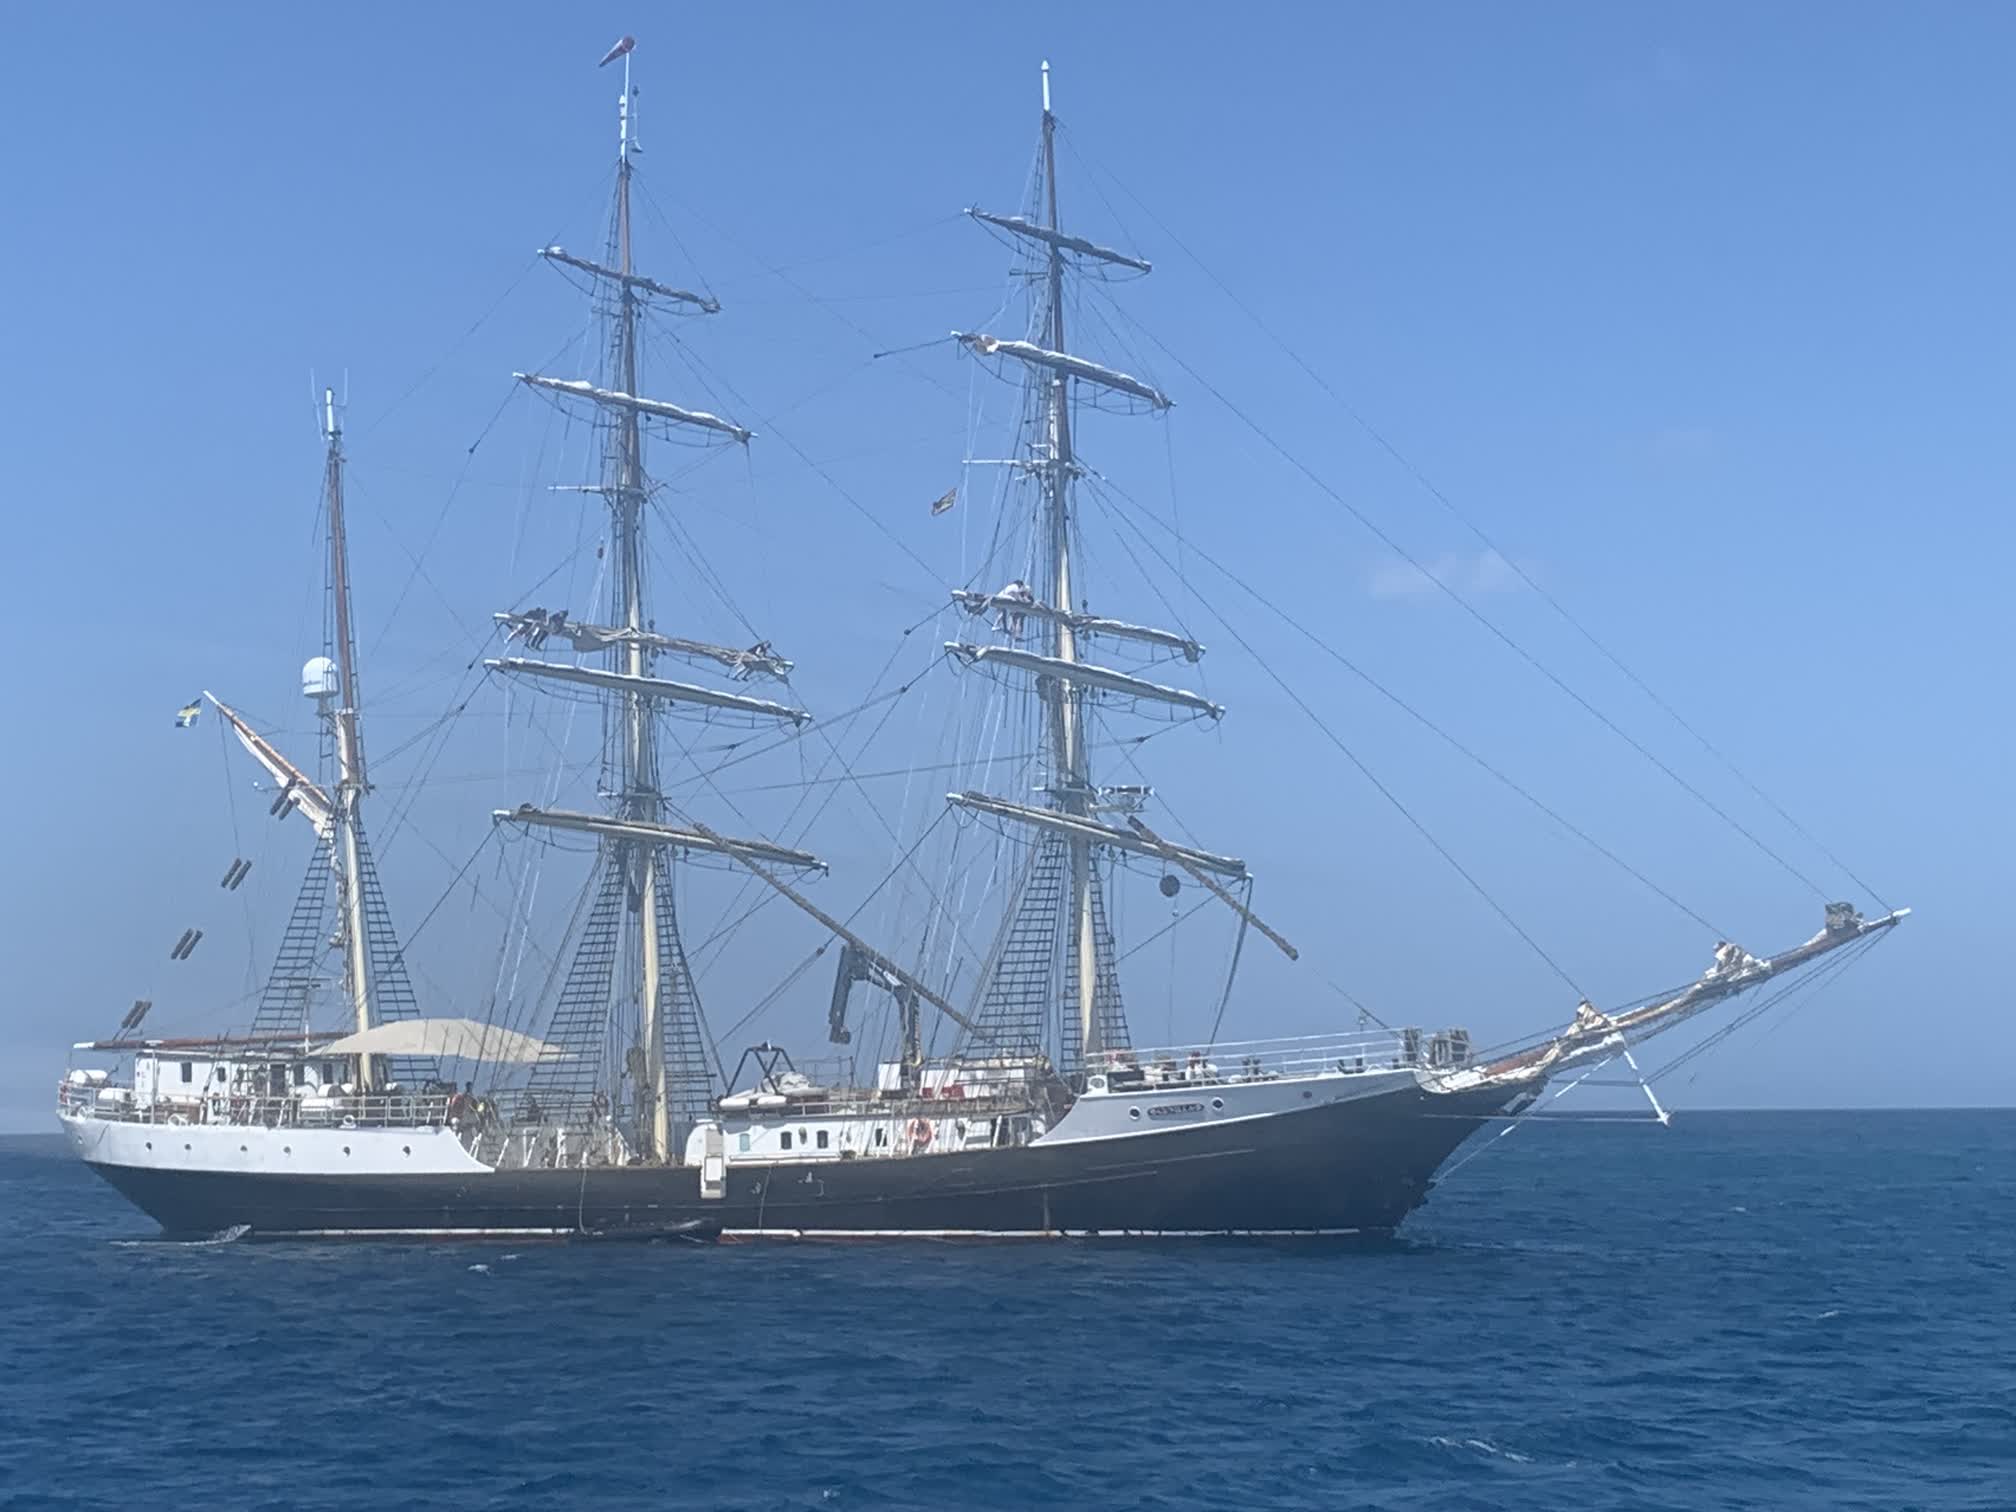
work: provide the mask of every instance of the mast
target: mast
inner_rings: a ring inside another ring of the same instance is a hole
[[[1049,622],[1055,659],[1068,665],[1078,662],[1077,631],[1068,615],[1074,606],[1070,544],[1070,484],[1073,465],[1069,408],[1069,374],[1055,370],[1049,378],[1048,455],[1044,478],[1048,602],[1067,615]],[[1096,999],[1097,972],[1090,841],[1076,833],[1068,841],[1069,895],[1075,947],[1069,965],[1070,1000],[1076,1007],[1082,1060],[1089,1066],[1101,1051]],[[1050,766],[1058,807],[1076,819],[1090,819],[1092,794],[1083,736],[1084,695],[1081,683],[1061,677],[1050,682]],[[1054,140],[1056,120],[1051,108],[1049,62],[1042,62],[1042,148],[1046,202],[1044,228],[1053,235],[1047,243],[1048,314],[1046,339],[1052,352],[1066,353],[1063,248],[1055,237],[1060,233]]]
[[[1173,655],[1196,664],[1205,650],[1192,636],[1093,610],[1075,551],[1083,545],[1073,497],[1083,471],[1075,458],[1074,401],[1159,415],[1174,402],[1154,384],[1067,347],[1066,282],[1091,269],[1147,274],[1149,261],[1061,228],[1056,135],[1046,60],[1035,198],[1014,215],[969,206],[967,216],[1019,244],[1034,306],[1022,340],[955,330],[952,339],[976,358],[1023,370],[1028,398],[1021,419],[1027,455],[1013,462],[1035,481],[1029,576],[993,593],[954,589],[953,600],[980,624],[944,647],[963,666],[1031,679],[1036,693],[1041,807],[978,790],[950,793],[947,801],[963,810],[1036,832],[978,990],[979,1039],[999,1053],[1040,1054],[1056,1032],[1060,1067],[1071,1075],[1130,1042],[1104,897],[1101,861],[1130,854],[1199,869],[1251,889],[1244,863],[1231,857],[1150,839],[1104,816],[1135,814],[1154,794],[1150,787],[1100,788],[1091,772],[1091,719],[1106,706],[1214,722],[1226,711],[1211,699],[1147,673]],[[1206,888],[1239,910],[1245,905],[1207,881]],[[1116,665],[1115,654],[1148,659],[1147,666]]]
[[[538,249],[545,260],[591,280],[605,338],[597,381],[520,372],[517,381],[561,404],[593,411],[601,443],[600,478],[568,491],[600,496],[609,513],[608,601],[598,623],[571,619],[565,611],[523,606],[494,616],[507,641],[522,641],[528,655],[485,659],[489,669],[555,691],[591,688],[605,708],[599,813],[521,805],[496,812],[495,820],[529,830],[573,830],[599,838],[591,896],[552,1015],[551,1038],[563,1053],[533,1067],[528,1089],[543,1111],[564,1121],[602,1121],[624,1106],[633,1149],[648,1162],[677,1163],[686,1130],[705,1113],[713,1078],[700,1002],[679,934],[673,879],[678,856],[689,850],[809,871],[823,868],[817,857],[764,840],[723,838],[668,805],[661,783],[658,721],[662,713],[768,721],[799,728],[811,718],[787,703],[655,674],[660,655],[710,664],[737,682],[758,675],[784,680],[792,666],[762,642],[742,651],[658,631],[649,592],[650,553],[645,536],[652,489],[643,456],[646,427],[672,427],[701,439],[748,444],[753,433],[721,416],[639,393],[644,340],[653,305],[711,316],[719,303],[643,275],[636,266],[633,244],[637,98],[629,70],[634,38],[625,36],[601,61],[624,60],[614,201],[606,250],[599,261],[578,257],[553,244]]]
[[[627,676],[642,679],[651,673],[641,519],[644,505],[641,416],[636,407],[619,407],[615,414],[614,476],[607,497],[612,512],[616,552],[616,599],[624,632],[623,665]],[[659,846],[623,842],[624,860],[634,866],[640,902],[638,931],[641,1036],[645,1073],[640,1091],[648,1137],[648,1158],[668,1159],[671,1136],[665,1073],[662,1009],[663,966],[658,915]],[[631,211],[632,119],[631,56],[623,52],[624,77],[618,112],[618,163],[615,209],[616,294],[613,373],[624,395],[637,395],[639,295],[634,276]],[[663,818],[653,740],[653,709],[643,690],[634,688],[622,694],[622,725],[617,810],[625,818],[654,824]]]
[[[352,625],[343,488],[344,460],[341,429],[332,389],[324,389],[323,424],[326,445],[325,492],[329,540],[329,582],[332,602],[336,708],[329,711],[327,696],[320,698],[325,716],[334,722],[339,773],[334,811],[334,836],[340,871],[346,983],[356,1032],[369,1029],[373,1022],[359,808],[367,786],[361,735],[354,634]],[[375,1081],[374,1057],[359,1056],[359,1086],[368,1091]]]

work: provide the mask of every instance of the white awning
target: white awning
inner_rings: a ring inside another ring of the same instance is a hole
[[[464,1018],[423,1018],[384,1023],[315,1048],[318,1055],[365,1055],[437,1057],[492,1063],[531,1063],[565,1057],[560,1048],[526,1034]]]

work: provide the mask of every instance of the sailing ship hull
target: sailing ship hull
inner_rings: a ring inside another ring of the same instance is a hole
[[[1154,1236],[1390,1233],[1427,1197],[1435,1171],[1468,1136],[1507,1105],[1505,1089],[1455,1093],[1413,1088],[1258,1118],[1125,1136],[909,1157],[730,1164],[720,1197],[703,1196],[698,1167],[636,1167],[313,1174],[123,1163],[103,1144],[80,1151],[99,1174],[173,1236],[201,1236],[246,1225],[252,1238],[543,1237],[671,1233],[683,1226],[729,1238]]]

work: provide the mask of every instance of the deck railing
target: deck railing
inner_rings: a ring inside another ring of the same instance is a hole
[[[1450,1030],[1429,1034],[1410,1028],[1294,1038],[1223,1042],[1107,1051],[1095,1060],[1091,1073],[1106,1075],[1110,1089],[1176,1084],[1197,1085],[1225,1084],[1415,1067],[1452,1067],[1467,1062],[1471,1050],[1467,1031]]]
[[[442,1126],[450,1121],[452,1096],[444,1093],[305,1096],[250,1096],[213,1094],[197,1097],[156,1096],[151,1102],[117,1095],[130,1089],[65,1081],[59,1084],[59,1111],[67,1114],[125,1123],[192,1125],[213,1124],[248,1127],[329,1128]]]

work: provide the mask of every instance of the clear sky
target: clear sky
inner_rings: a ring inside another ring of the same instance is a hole
[[[0,751],[8,814],[0,866],[0,1128],[41,1127],[66,1048],[149,995],[161,1027],[221,1028],[262,967],[299,874],[305,829],[278,826],[210,723],[178,734],[172,711],[208,686],[301,741],[296,668],[319,648],[311,375],[348,382],[363,653],[387,887],[410,929],[527,780],[496,692],[463,675],[496,609],[519,603],[584,517],[533,485],[567,473],[569,437],[508,376],[575,350],[581,302],[530,254],[547,241],[600,246],[613,153],[614,72],[592,64],[626,30],[640,36],[645,263],[718,293],[726,312],[686,338],[704,371],[664,370],[662,391],[748,418],[760,440],[680,482],[678,518],[750,620],[802,665],[796,688],[816,711],[852,708],[891,655],[922,671],[928,618],[984,528],[970,508],[928,518],[966,450],[976,369],[945,346],[870,360],[985,318],[999,302],[1005,254],[957,210],[1017,204],[1036,138],[1038,60],[1055,65],[1066,220],[1154,258],[1154,276],[1120,290],[1125,352],[1179,400],[1168,419],[1103,423],[1088,442],[1109,477],[1680,898],[1760,953],[1810,934],[1822,899],[1693,801],[1431,589],[1208,390],[1197,375],[1829,895],[1873,901],[1588,649],[1219,289],[1221,278],[1406,458],[1860,876],[1918,916],[1821,999],[1730,1042],[1668,1095],[1682,1106],[2005,1103],[2016,1017],[1997,957],[2008,930],[2011,389],[2010,11],[1996,6],[1210,6],[434,7],[10,9],[0,24],[0,158],[7,359],[0,369],[10,732]],[[1557,832],[1194,561],[1171,594],[1212,650],[1203,678],[1233,710],[1217,734],[1162,737],[1153,777],[1198,839],[1253,862],[1262,912],[1306,949],[1303,966],[1257,960],[1239,1027],[1260,1034],[1351,1022],[1332,982],[1401,1020],[1469,1023],[1485,1040],[1567,1019],[1570,994],[1296,711],[1209,610],[1230,620],[1599,1002],[1619,1002],[1700,971],[1714,936]],[[497,974],[490,905],[454,893],[413,950],[432,1000],[479,1007]],[[888,869],[890,840],[851,790],[819,836],[842,905]],[[946,696],[907,705],[857,765],[893,768],[937,744]],[[1133,991],[1142,1033],[1201,1031],[1165,960]],[[825,968],[749,1028],[811,1045],[824,1022]],[[703,982],[718,1029],[778,975],[731,961]],[[1116,551],[1104,607],[1149,616],[1158,608]],[[741,626],[696,589],[687,630],[734,639]],[[398,749],[473,690],[450,744]],[[259,863],[242,899],[215,885],[234,853]],[[210,932],[187,968],[165,951],[195,924]]]

